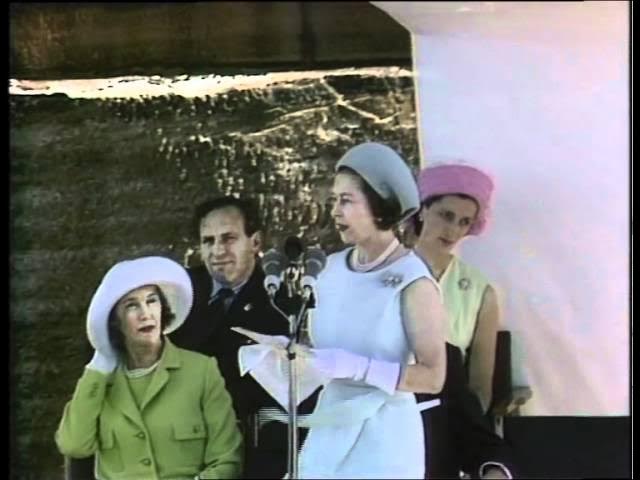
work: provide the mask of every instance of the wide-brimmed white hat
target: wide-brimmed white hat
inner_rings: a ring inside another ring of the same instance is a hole
[[[193,290],[189,276],[184,268],[173,260],[163,257],[153,256],[118,262],[108,271],[94,294],[89,307],[87,317],[87,334],[90,342],[97,351],[110,351],[108,329],[108,317],[114,305],[127,293],[137,288],[148,285],[157,285],[163,292],[175,316],[173,320],[164,329],[165,335],[177,329],[185,320],[192,306],[193,298]]]

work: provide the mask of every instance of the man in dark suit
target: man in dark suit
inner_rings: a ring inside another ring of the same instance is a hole
[[[441,405],[424,411],[422,415],[426,434],[427,469],[426,478],[438,479],[443,478],[458,479],[460,470],[475,478],[514,478],[513,452],[507,443],[493,431],[490,421],[484,414],[479,400],[469,387],[465,368],[461,351],[454,345],[447,343],[447,372],[444,387],[439,395],[416,394],[418,402],[440,398]]]
[[[230,330],[231,327],[240,327],[271,335],[288,335],[288,320],[273,308],[263,285],[264,275],[257,257],[261,247],[261,226],[254,208],[249,201],[228,197],[223,197],[201,203],[196,209],[195,216],[200,242],[199,248],[202,265],[187,269],[194,287],[194,304],[183,326],[170,335],[171,340],[180,347],[202,353],[216,358],[234,402],[234,406],[239,416],[254,412],[256,405],[264,404],[266,392],[259,388],[251,376],[240,377],[237,356],[239,347],[253,342],[243,335]]]
[[[207,201],[197,206],[194,219],[200,241],[199,248],[202,265],[188,268],[194,290],[194,301],[192,309],[184,324],[169,336],[177,346],[216,357],[244,433],[247,450],[245,478],[281,478],[286,472],[287,446],[287,425],[274,420],[265,425],[263,411],[279,412],[283,418],[285,412],[277,403],[250,375],[240,376],[238,361],[238,348],[253,342],[245,336],[231,330],[230,327],[241,327],[268,335],[288,335],[289,327],[288,320],[273,307],[263,285],[265,276],[257,256],[261,248],[261,224],[255,207],[252,202],[231,197],[222,197]],[[310,412],[315,401],[313,396],[300,405],[300,412]]]

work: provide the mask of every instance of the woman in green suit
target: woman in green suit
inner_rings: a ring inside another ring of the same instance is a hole
[[[79,458],[96,454],[95,475],[100,479],[182,479],[237,478],[242,468],[242,441],[229,395],[214,359],[175,347],[165,336],[182,324],[192,305],[192,288],[188,275],[179,264],[163,257],[144,257],[118,263],[109,270],[92,298],[87,317],[87,333],[95,353],[78,382],[71,401],[66,405],[55,439],[62,455]]]

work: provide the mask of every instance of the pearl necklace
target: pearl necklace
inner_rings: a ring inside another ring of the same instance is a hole
[[[367,263],[361,263],[358,258],[357,246],[354,250],[354,254],[352,264],[353,269],[358,272],[365,272],[370,271],[382,264],[396,249],[399,245],[399,242],[397,238],[394,238],[387,248],[382,253],[382,254],[372,261]]]

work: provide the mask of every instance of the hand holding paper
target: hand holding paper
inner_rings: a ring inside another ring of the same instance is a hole
[[[288,338],[284,336],[272,336],[262,334],[238,327],[233,327],[232,330],[244,335],[259,343],[241,347],[238,352],[240,375],[249,374],[288,412],[289,364],[286,348],[289,342]],[[301,345],[296,345],[296,354],[298,397],[298,404],[307,398],[320,386],[326,383],[326,377],[310,365],[311,352],[309,348]]]

